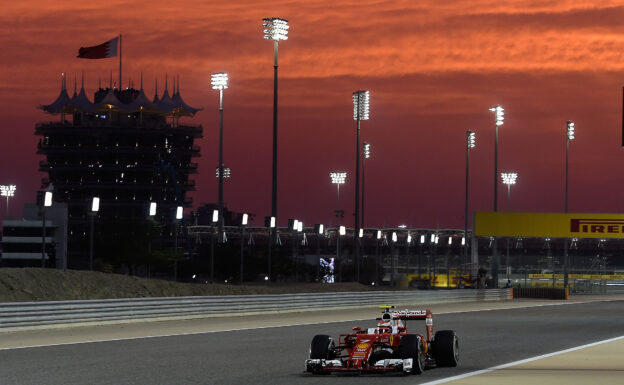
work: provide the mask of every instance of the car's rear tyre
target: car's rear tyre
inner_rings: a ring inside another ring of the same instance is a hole
[[[413,360],[412,365],[411,374],[421,374],[425,368],[425,361],[424,344],[419,335],[414,335],[408,334],[401,337],[399,348],[399,356],[403,359],[411,358]]]
[[[317,335],[313,337],[310,348],[310,359],[332,359],[333,349],[335,345],[333,340],[330,336],[326,335]]]
[[[437,366],[444,367],[456,367],[459,359],[459,347],[457,335],[453,330],[443,330],[435,333],[433,345],[433,351]]]

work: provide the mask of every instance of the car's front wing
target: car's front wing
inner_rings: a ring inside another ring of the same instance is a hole
[[[413,358],[408,358],[406,359],[386,359],[377,361],[375,364],[364,368],[362,367],[350,367],[347,365],[343,365],[343,361],[339,360],[311,359],[307,359],[305,362],[307,372],[317,373],[326,372],[377,372],[402,371],[406,373],[411,373],[413,366]]]

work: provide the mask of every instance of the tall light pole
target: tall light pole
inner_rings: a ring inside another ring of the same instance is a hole
[[[100,197],[93,197],[92,199],[90,213],[89,211],[90,221],[90,246],[89,261],[89,265],[91,272],[93,269],[93,253],[94,231],[94,219],[97,214],[99,210],[100,202]]]
[[[511,185],[516,184],[517,177],[517,173],[513,172],[508,173],[501,173],[501,176],[503,184],[507,185],[508,192],[507,201],[507,212],[510,208],[510,191]],[[509,278],[510,270],[509,272],[510,252],[510,241],[508,237],[506,240],[506,265],[505,263],[506,268],[508,283],[509,285]]]
[[[214,228],[215,226],[218,222],[219,218],[219,214],[218,210],[213,210],[213,214],[211,220],[211,235],[210,258],[210,281],[212,285],[214,282]]]
[[[243,277],[244,255],[244,239],[245,227],[247,226],[248,222],[248,215],[247,213],[243,213],[241,217],[240,226],[240,233],[241,237],[240,242],[240,285],[244,284],[243,283]]]
[[[15,195],[16,187],[15,185],[0,185],[0,196],[2,196],[6,197],[6,215],[8,218],[9,212],[9,198],[14,196]]]
[[[361,227],[364,228],[365,226],[364,214],[365,212],[365,160],[370,158],[370,144],[365,142],[363,144],[363,148],[362,171],[362,190],[361,219]]]
[[[494,163],[494,172],[493,176],[494,188],[494,201],[493,199],[494,212],[498,212],[498,178],[498,127],[504,124],[504,107],[497,105],[490,108],[491,111],[495,113],[495,140]],[[499,260],[496,237],[493,237],[492,250],[493,255],[492,262],[492,269],[493,287],[498,289],[498,276]]]
[[[277,161],[278,139],[278,78],[278,42],[281,40],[288,40],[287,34],[290,27],[287,20],[278,18],[263,18],[264,38],[268,40],[273,40],[274,46],[274,87],[273,110],[273,143],[272,166],[272,195],[271,216],[277,218],[278,205],[277,204]]]
[[[47,190],[44,194],[44,198],[43,203],[41,208],[42,218],[42,268],[45,268],[45,259],[46,237],[46,217],[45,219],[46,207],[52,206],[53,193]]]
[[[508,191],[507,204],[507,211],[509,211],[510,207],[510,189],[512,185],[516,184],[516,182],[518,174],[514,172],[510,172],[506,173],[501,173],[501,177],[502,181],[507,187]]]
[[[464,242],[463,247],[464,253],[464,263],[468,262],[468,248],[467,235],[468,219],[469,197],[469,156],[470,150],[476,146],[476,136],[475,132],[467,130],[466,133],[466,159],[465,182],[465,202],[464,225]],[[463,267],[462,269],[461,269],[463,274]]]
[[[369,120],[370,102],[370,92],[366,90],[359,90],[354,92],[352,96],[353,100],[353,117],[356,122],[356,170],[355,193],[355,206],[354,247],[354,255],[356,267],[356,281],[359,282],[360,268],[360,259],[359,238],[356,236],[359,234],[360,222],[359,214],[360,212],[360,184],[359,180],[360,172],[360,120]]]
[[[565,213],[568,213],[568,169],[569,147],[570,141],[574,139],[575,127],[575,123],[571,121],[567,121],[566,128],[566,143],[565,166]],[[569,272],[568,270],[569,266],[568,243],[568,239],[564,237],[564,288],[568,288],[569,278]]]
[[[212,88],[219,91],[219,159],[217,176],[219,180],[218,187],[218,204],[219,216],[218,229],[219,233],[218,235],[220,243],[223,241],[222,235],[224,222],[223,217],[223,180],[224,176],[223,157],[223,91],[228,88],[228,77],[227,73],[216,73],[211,75],[211,80]]]
[[[330,175],[330,179],[331,177],[332,184],[336,184],[337,188],[337,201],[336,210],[340,210],[340,186],[341,184],[345,184],[346,182],[347,173],[345,172],[331,172]]]

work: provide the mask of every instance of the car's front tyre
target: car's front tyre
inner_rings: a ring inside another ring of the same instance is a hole
[[[401,337],[399,348],[399,356],[403,359],[412,358],[412,370],[408,373],[415,374],[421,374],[425,368],[425,362],[424,343],[419,335],[408,334]]]

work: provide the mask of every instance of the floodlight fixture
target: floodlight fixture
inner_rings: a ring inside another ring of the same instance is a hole
[[[228,88],[228,77],[227,73],[215,73],[211,75],[211,79],[212,89],[218,90],[221,91]]]
[[[401,225],[400,225],[397,227],[403,229],[407,228],[407,226],[403,224]]]
[[[282,40],[288,40],[288,31],[290,27],[287,20],[279,18],[264,18],[263,23],[264,31],[263,29],[265,39],[277,41]]]
[[[420,243],[423,244],[424,244],[426,239],[425,235],[421,235],[420,238]]]
[[[46,191],[44,195],[44,207],[48,207],[52,206],[52,203],[53,193],[49,191]]]
[[[364,159],[366,159],[370,158],[370,144],[365,142],[363,144],[363,155]]]
[[[495,106],[490,108],[489,110],[493,112],[495,112],[496,126],[500,126],[504,124],[504,109],[501,105],[497,105]]]
[[[467,131],[468,135],[467,136],[467,148],[470,149],[475,148],[476,146],[476,133],[472,131]]]
[[[379,230],[377,232],[377,239],[381,239],[382,237],[382,232],[383,231]]]
[[[364,231],[361,227],[359,230],[359,238],[363,238],[364,232]]]
[[[346,180],[347,174],[346,172],[331,172],[330,175],[331,179],[333,184],[345,184]]]
[[[296,230],[295,231],[297,230],[299,225],[299,221],[296,219],[294,219],[293,224],[292,230]]]
[[[323,234],[324,232],[324,226],[325,225],[321,224],[318,227],[318,234]]]
[[[98,197],[93,197],[92,200],[91,211],[94,212],[98,212],[99,210],[100,202],[100,198]]]
[[[463,247],[466,243],[466,238],[464,237],[462,237],[461,244]]]
[[[150,202],[149,212],[149,216],[152,217],[156,215],[157,203],[155,202]]]
[[[392,235],[392,240],[393,242],[397,242],[398,239],[397,236],[396,232],[393,232]]]
[[[567,138],[568,140],[572,140],[576,137],[574,136],[575,130],[575,123],[571,121],[567,121]]]
[[[518,174],[514,172],[509,172],[511,173],[501,173],[501,176],[503,184],[510,185],[516,184],[516,181]]]
[[[436,241],[436,236],[435,234],[431,234],[431,237],[430,242],[433,243]]]
[[[366,90],[358,90],[353,93],[353,120],[369,120],[370,104],[370,92]]]
[[[297,230],[298,232],[302,232],[303,230],[303,222],[301,221],[299,221],[297,225]]]
[[[246,226],[248,223],[248,215],[247,213],[243,213],[242,216],[241,221],[241,225]]]
[[[340,226],[339,229],[339,234],[341,235],[345,235],[346,233],[346,227],[344,226]]]
[[[407,242],[408,244],[412,242],[412,238],[411,234],[408,234],[407,238]]]
[[[220,210],[217,209],[213,210],[212,221],[214,223],[218,222],[219,215],[219,211]]]
[[[436,235],[435,238],[435,244],[438,244],[439,240],[439,236]]]
[[[16,189],[16,186],[14,185],[0,185],[0,196],[3,196],[8,198],[10,197],[14,197]]]
[[[450,236],[449,235],[448,241],[448,245],[452,245],[453,238]]]
[[[273,215],[270,219],[270,228],[275,228],[276,226],[276,219]]]
[[[176,213],[176,219],[179,220],[183,218],[183,207],[181,206],[177,206]]]
[[[223,166],[223,178],[230,178],[231,176],[231,171],[230,167]],[[216,178],[219,178],[219,167],[216,167]]]

